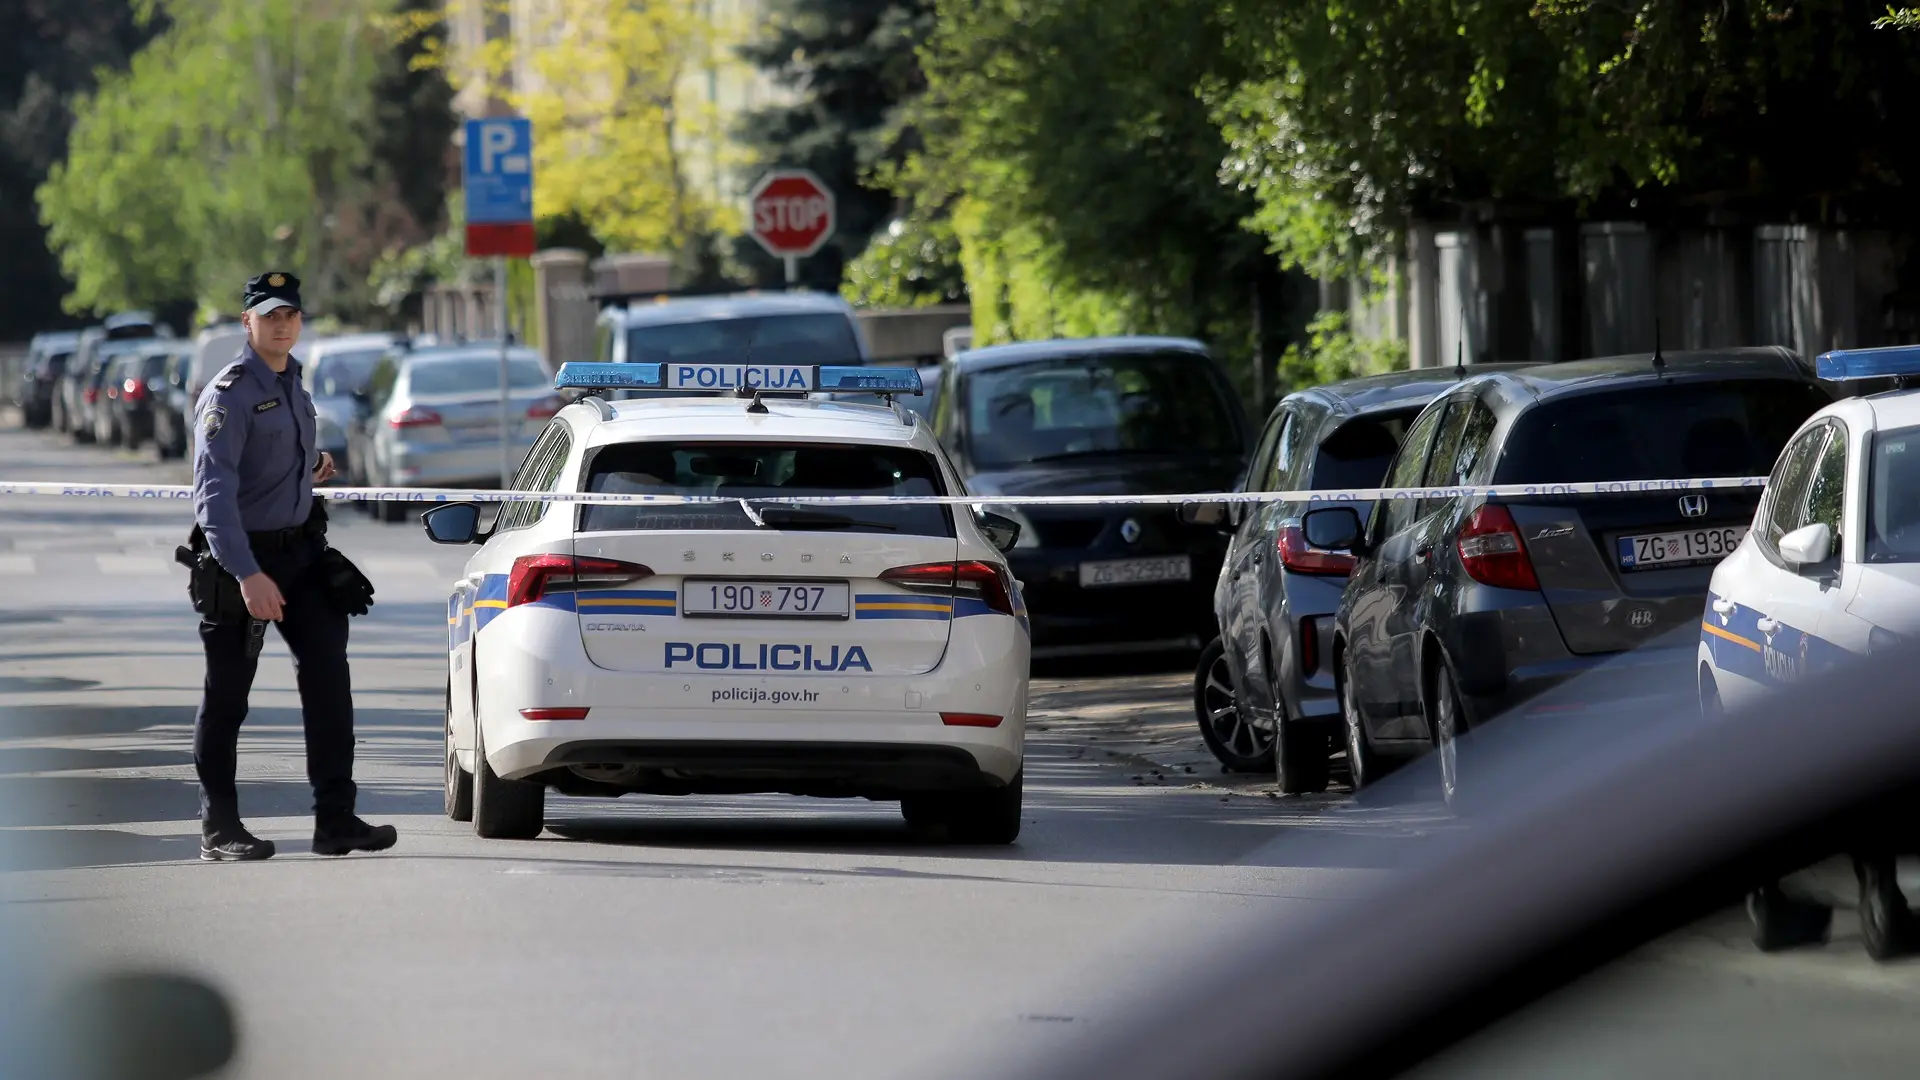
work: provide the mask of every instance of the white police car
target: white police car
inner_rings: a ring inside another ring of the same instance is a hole
[[[425,526],[436,542],[482,544],[448,603],[449,665],[446,712],[446,811],[484,836],[529,838],[542,832],[545,790],[582,795],[778,792],[900,800],[908,822],[964,842],[1011,843],[1019,832],[1030,643],[1026,612],[1001,551],[1018,537],[1008,520],[943,504],[794,504],[802,496],[934,496],[965,493],[932,433],[901,407],[810,399],[808,391],[919,392],[912,369],[756,365],[566,364],[556,378],[556,389],[625,390],[748,389],[737,394],[608,400],[591,395],[560,410],[528,454],[513,485],[518,490],[710,497],[737,501],[669,504],[510,502],[484,531],[480,506],[461,502],[431,509]]]
[[[1774,468],[1749,534],[1713,573],[1699,647],[1699,684],[1703,709],[1710,714],[1756,701],[1770,688],[1787,684],[1851,658],[1883,650],[1920,631],[1920,389],[1839,400],[1815,413],[1786,444]],[[1824,379],[1842,381],[1920,375],[1920,346],[1831,352],[1817,358],[1817,374]]]

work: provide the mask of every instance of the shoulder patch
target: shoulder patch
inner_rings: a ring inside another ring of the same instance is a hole
[[[261,402],[253,407],[253,411],[257,413],[265,412],[280,405],[280,399],[272,398]]]
[[[226,408],[217,404],[208,406],[202,417],[206,438],[211,439],[218,435],[224,424],[227,414]]]
[[[231,390],[244,373],[244,368],[240,363],[235,363],[215,379],[214,385],[221,390]]]

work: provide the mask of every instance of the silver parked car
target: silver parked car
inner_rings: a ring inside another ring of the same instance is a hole
[[[374,366],[367,387],[355,396],[363,409],[352,434],[349,459],[352,478],[374,486],[435,487],[498,487],[500,463],[499,396],[499,346],[471,344],[409,351],[389,350]],[[533,350],[517,347],[509,351],[509,465],[518,463],[548,421],[568,400],[552,390],[552,377]],[[405,503],[378,503],[385,520],[401,520],[406,514]]]
[[[366,388],[378,362],[396,343],[396,335],[388,333],[364,333],[323,338],[298,352],[303,364],[303,381],[315,405],[318,449],[332,454],[341,477],[349,475],[350,432],[358,414],[355,393]]]

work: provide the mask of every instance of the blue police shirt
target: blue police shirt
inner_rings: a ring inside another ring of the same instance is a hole
[[[317,464],[315,407],[302,383],[299,363],[290,357],[286,372],[277,373],[247,344],[236,361],[210,380],[196,405],[194,429],[194,505],[196,518],[217,561],[238,579],[260,572],[246,534],[304,525],[311,511],[312,470]]]

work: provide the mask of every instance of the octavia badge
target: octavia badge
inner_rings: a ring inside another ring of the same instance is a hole
[[[1142,533],[1141,527],[1137,520],[1129,518],[1123,521],[1120,527],[1120,534],[1123,541],[1130,545],[1138,543]]]
[[[1678,501],[1680,510],[1684,517],[1693,518],[1703,517],[1707,514],[1708,506],[1706,496],[1702,494],[1690,494],[1681,497]]]

